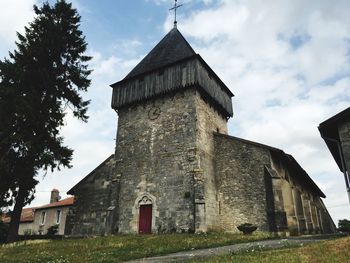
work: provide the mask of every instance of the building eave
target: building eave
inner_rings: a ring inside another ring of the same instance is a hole
[[[126,79],[125,78],[110,85],[110,87],[114,88],[129,81],[144,77],[144,76],[154,72],[160,71],[173,66],[174,65],[178,64],[197,58],[202,64],[210,73],[225,91],[226,93],[232,97],[234,97],[235,96],[227,86],[218,76],[199,54],[194,54],[196,55],[190,56],[185,58],[166,65],[149,70],[142,73]]]
[[[339,149],[340,140],[338,130],[338,126],[346,119],[350,118],[350,107],[349,107],[328,119],[319,124],[318,129],[322,138],[323,138],[328,148],[332,155],[340,170],[340,171],[344,172],[344,170],[342,164],[342,158],[343,158],[341,149]]]

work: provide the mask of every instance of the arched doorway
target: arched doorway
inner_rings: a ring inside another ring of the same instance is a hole
[[[150,234],[152,231],[152,200],[147,196],[143,196],[141,200],[139,202],[139,234]]]

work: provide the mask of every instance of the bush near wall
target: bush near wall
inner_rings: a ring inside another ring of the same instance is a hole
[[[1,221],[0,222],[0,243],[5,243],[8,233],[9,227],[9,225]]]
[[[339,220],[338,225],[338,230],[342,232],[350,232],[350,220],[344,219],[343,220]]]

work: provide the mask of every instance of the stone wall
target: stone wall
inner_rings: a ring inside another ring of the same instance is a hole
[[[197,92],[193,89],[184,91],[151,101],[144,102],[137,105],[119,110],[118,128],[116,150],[116,170],[120,172],[119,219],[119,233],[138,233],[139,207],[144,196],[152,205],[152,232],[156,233],[178,231],[194,231],[194,188],[194,174],[199,170],[196,140],[197,119],[196,106],[196,100]]]
[[[340,141],[344,158],[346,168],[349,174],[350,168],[350,119],[346,120],[343,121],[343,122],[339,124],[338,129]]]
[[[276,226],[279,232],[286,232],[292,235],[303,234],[328,233],[332,233],[336,230],[334,224],[320,197],[313,192],[309,187],[305,187],[301,182],[302,175],[296,171],[288,167],[279,154],[272,152],[271,155],[271,167],[275,175],[273,178],[273,182],[275,205],[275,213],[280,214],[284,213],[286,217],[287,226],[277,224]],[[321,222],[325,222],[322,225]]]
[[[217,230],[221,226],[217,216],[218,212],[218,207],[217,190],[215,173],[214,162],[215,155],[214,148],[214,132],[219,132],[223,134],[227,134],[227,123],[226,118],[221,115],[214,107],[210,106],[211,104],[206,101],[204,97],[197,92],[196,97],[197,127],[196,125],[197,133],[197,146],[199,158],[199,163],[200,171],[197,171],[196,178],[202,177],[202,181],[198,180],[195,181],[196,187],[195,194],[196,192],[195,201],[197,214],[206,216],[199,220],[204,223],[201,226],[197,224],[196,229],[198,231],[206,231]]]
[[[75,198],[75,202],[68,215],[66,225],[65,234],[72,235],[102,235],[108,233],[113,233],[117,232],[116,226],[112,224],[115,223],[117,219],[117,209],[119,189],[119,180],[118,175],[115,171],[115,165],[114,156],[112,155],[71,190],[70,194],[74,194]]]
[[[215,149],[215,164],[218,193],[218,206],[220,223],[222,230],[229,231],[238,231],[236,227],[244,223],[251,223],[258,226],[258,230],[269,231],[269,224],[267,216],[265,176],[265,171],[264,167],[270,165],[270,155],[269,150],[257,146],[253,144],[247,143],[237,138],[215,133],[214,137]]]
[[[285,162],[289,158],[282,150],[238,138],[216,133],[214,137],[215,147],[215,164],[218,195],[219,218],[221,222],[222,230],[229,231],[237,231],[236,226],[245,223],[251,223],[257,225],[259,230],[296,235],[300,234],[331,233],[335,232],[335,226],[328,212],[321,199],[309,185],[305,185],[303,171],[297,171]]]

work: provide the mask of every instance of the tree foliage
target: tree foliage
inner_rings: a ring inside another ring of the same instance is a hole
[[[339,220],[338,225],[338,230],[342,232],[350,232],[350,220],[344,219],[343,220]]]
[[[9,58],[0,61],[0,179],[0,207],[8,206],[20,203],[21,208],[33,199],[39,171],[48,171],[70,166],[73,150],[64,145],[63,138],[60,134],[60,129],[64,124],[64,120],[67,110],[71,109],[73,115],[84,122],[88,120],[87,111],[89,101],[83,99],[80,93],[86,91],[90,84],[89,74],[92,72],[88,69],[87,62],[92,58],[85,55],[87,44],[80,28],[80,16],[70,3],[63,1],[58,1],[52,6],[47,2],[40,7],[34,5],[35,18],[25,29],[25,34],[17,33],[16,49],[9,53]]]

